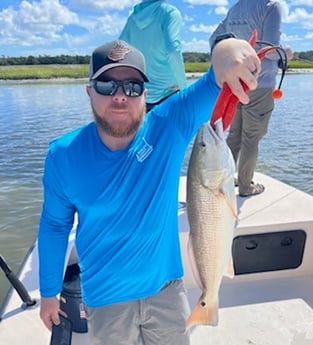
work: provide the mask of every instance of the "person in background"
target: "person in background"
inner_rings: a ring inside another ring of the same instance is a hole
[[[240,196],[245,197],[259,194],[263,192],[265,188],[264,185],[253,182],[254,171],[256,167],[260,141],[267,132],[269,121],[274,108],[274,100],[272,96],[276,81],[276,76],[278,71],[279,55],[275,52],[266,55],[261,64],[261,70],[258,79],[258,85],[257,89],[249,92],[250,103],[246,104],[239,103],[233,122],[231,125],[227,139],[227,143],[231,150],[235,161],[238,167],[238,177],[235,181],[238,186]],[[232,32],[237,38],[249,40],[255,28],[257,31],[257,37],[258,41],[265,41],[277,46],[280,44],[282,13],[282,9],[280,1],[274,0],[238,0],[229,10],[225,18],[218,26],[210,38],[211,49],[218,36],[226,32]],[[289,61],[293,55],[291,49],[287,47],[285,50],[287,54]],[[256,44],[255,49],[258,50],[265,45]]]
[[[135,6],[126,23],[120,35],[120,39],[124,40],[138,49],[143,53],[146,61],[147,75],[150,81],[147,87],[146,107],[148,111],[178,90],[184,88],[187,84],[186,80],[184,62],[181,47],[181,39],[180,34],[182,22],[180,11],[165,0],[144,0]]]
[[[53,324],[59,324],[60,303],[57,297],[62,288],[64,265],[69,235],[76,215],[78,219],[75,242],[81,274],[82,296],[86,308],[91,345],[133,345],[137,344],[154,345],[189,345],[189,335],[185,325],[190,310],[182,279],[184,274],[180,248],[178,222],[178,189],[182,162],[188,145],[202,123],[208,121],[222,84],[226,81],[242,103],[247,103],[249,98],[240,84],[241,79],[253,90],[257,85],[256,76],[251,72],[260,68],[260,61],[252,47],[246,41],[230,38],[217,43],[213,53],[211,69],[193,84],[174,94],[151,111],[146,113],[145,100],[147,93],[144,85],[150,81],[146,73],[144,58],[140,51],[120,39],[109,42],[95,49],[91,55],[89,81],[86,89],[95,120],[51,142],[45,162],[43,181],[44,199],[40,221],[38,237],[40,294],[40,316],[47,328],[51,330]]]

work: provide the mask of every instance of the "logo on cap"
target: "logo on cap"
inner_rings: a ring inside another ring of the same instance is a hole
[[[116,41],[110,51],[108,55],[108,58],[114,62],[122,60],[125,58],[125,55],[132,51],[132,50],[121,41]]]

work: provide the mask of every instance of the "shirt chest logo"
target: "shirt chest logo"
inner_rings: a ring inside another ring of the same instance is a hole
[[[152,152],[153,150],[153,146],[148,143],[144,137],[143,136],[142,141],[140,148],[137,150],[136,157],[138,161],[138,162],[142,163]]]

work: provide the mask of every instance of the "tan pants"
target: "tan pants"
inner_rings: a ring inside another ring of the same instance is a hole
[[[249,188],[253,177],[257,162],[259,142],[263,136],[267,133],[268,126],[271,115],[274,108],[274,101],[272,97],[272,89],[268,88],[253,90],[249,93],[250,103],[246,105],[239,104],[233,121],[231,125],[227,139],[227,143],[231,150],[235,161],[237,164],[239,193],[242,194],[249,192]]]

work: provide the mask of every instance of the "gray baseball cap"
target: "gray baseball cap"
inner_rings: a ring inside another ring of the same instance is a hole
[[[103,45],[99,47],[94,50],[90,59],[89,76],[90,80],[96,79],[104,72],[112,68],[119,67],[130,67],[138,70],[141,74],[145,82],[149,81],[146,75],[145,59],[142,53],[137,49],[130,45],[124,41],[120,40],[114,40]]]

